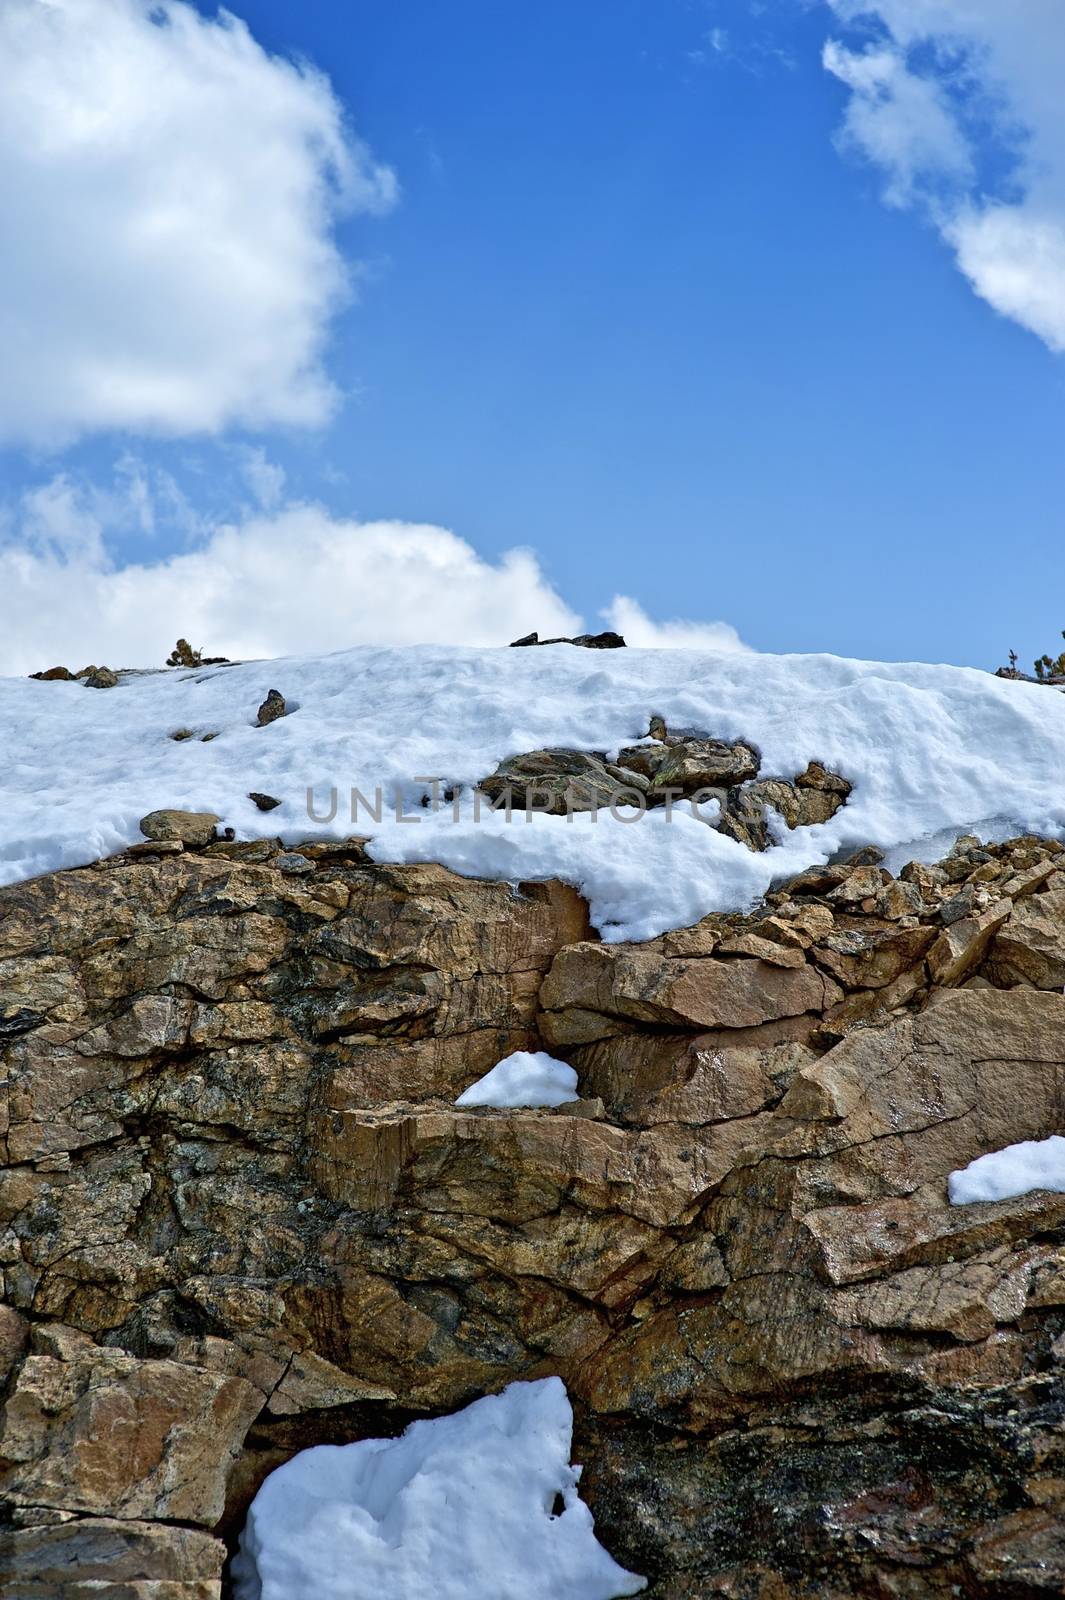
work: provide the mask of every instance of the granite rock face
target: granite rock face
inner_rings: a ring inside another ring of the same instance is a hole
[[[990,1149],[1061,1130],[1065,1093],[1065,853],[1028,838],[989,848],[964,840],[945,862],[893,876],[867,861],[816,869],[776,891],[752,916],[718,916],[638,946],[598,943],[579,895],[560,884],[505,885],[462,879],[438,867],[369,865],[358,845],[209,844],[197,852],[172,841],[0,891],[0,1056],[6,1081],[0,1190],[0,1497],[0,1593],[25,1600],[84,1594],[115,1600],[218,1600],[225,1557],[262,1476],[303,1446],[387,1433],[522,1377],[561,1374],[576,1405],[575,1453],[602,1540],[623,1563],[649,1575],[653,1597],[1035,1596],[1065,1589],[1065,1196],[1043,1193],[962,1208],[947,1204],[946,1174]],[[582,1099],[555,1111],[455,1109],[454,1097],[507,1053],[543,1047],[577,1068]]]

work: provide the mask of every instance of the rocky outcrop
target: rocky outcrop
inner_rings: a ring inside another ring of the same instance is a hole
[[[491,774],[481,780],[476,789],[497,808],[534,810],[553,815],[605,809],[667,807],[686,800],[698,817],[754,851],[764,851],[771,841],[771,816],[775,816],[789,828],[825,823],[845,802],[853,785],[814,760],[792,781],[772,777],[754,781],[760,769],[760,755],[744,741],[726,742],[688,731],[670,734],[661,718],[652,718],[648,742],[620,749],[615,761],[603,753],[551,747],[505,758]],[[716,803],[717,817],[701,808],[710,802]]]
[[[297,847],[216,841],[194,851],[167,837],[102,863],[0,891],[0,1045],[7,1086],[0,1202],[0,1368],[7,1377],[0,1433],[2,1594],[216,1600],[227,1550],[262,1475],[303,1446],[389,1432],[521,1377],[561,1374],[575,1403],[582,1484],[604,1543],[660,1597],[1033,1596],[1065,1587],[1065,1196],[1039,1193],[992,1204],[950,1207],[945,1176],[987,1150],[1060,1130],[1065,1093],[1065,856],[1053,842],[962,843],[946,861],[893,876],[867,859],[814,869],[776,890],[752,916],[720,915],[641,945],[601,945],[580,896],[562,885],[478,883],[432,866],[372,866],[357,843]],[[510,1051],[548,1047],[577,1068],[582,1098],[555,1111],[456,1109],[457,1094]]]

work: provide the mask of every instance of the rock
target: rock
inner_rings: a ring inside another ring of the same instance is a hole
[[[129,857],[135,859],[142,856],[151,856],[156,858],[166,855],[174,855],[179,854],[185,849],[180,839],[160,840],[148,840],[140,841],[128,847],[124,854]]]
[[[84,683],[86,687],[98,689],[106,689],[116,687],[119,682],[118,674],[106,667],[95,667],[84,678]]]
[[[843,864],[852,868],[878,866],[884,861],[884,853],[880,848],[874,845],[865,845],[839,857]]]
[[[17,1528],[0,1535],[0,1584],[8,1600],[157,1600],[217,1600],[227,1551],[223,1542],[193,1528],[151,1522],[100,1517],[78,1517],[72,1521]]]
[[[845,800],[852,791],[853,785],[844,777],[829,770],[819,762],[811,761],[803,771],[794,779],[796,787],[837,794]]]
[[[932,927],[900,928],[896,922],[878,925],[870,916],[857,926],[849,927],[837,922],[836,929],[813,949],[814,960],[838,982],[848,989],[878,989],[892,983],[906,971],[918,965],[936,936]]]
[[[265,726],[286,715],[287,711],[285,698],[275,689],[270,689],[265,699],[259,707],[257,714],[257,725]]]
[[[745,931],[727,936],[718,943],[717,948],[722,954],[736,954],[752,956],[775,965],[795,968],[805,966],[805,958],[801,944],[797,941],[780,941],[765,937],[755,931]]]
[[[767,810],[772,809],[791,827],[796,826],[800,813],[800,797],[798,791],[782,780],[770,779],[744,785],[731,791],[726,798],[719,824],[720,830],[752,850],[763,851],[770,842]]]
[[[588,943],[565,948],[556,958],[540,993],[545,1015],[540,1025],[549,1041],[560,1044],[581,1042],[611,1031],[611,1018],[657,1026],[744,1029],[769,1021],[817,1011],[841,996],[832,983],[803,961],[798,971],[757,959],[667,958],[653,951]],[[587,1031],[600,1026],[600,1034]]]
[[[988,964],[988,975],[992,981],[1003,986],[1026,982],[1038,988],[1061,991],[1065,984],[1065,888],[1032,895],[1015,905],[1011,916],[995,937]]]
[[[785,881],[781,888],[791,897],[801,897],[823,895],[846,881],[850,875],[852,869],[844,865],[836,864],[827,864],[808,868]]]
[[[491,801],[505,801],[509,792],[512,808],[520,810],[527,807],[555,815],[608,807],[612,804],[633,804],[648,788],[646,777],[609,762],[602,756],[566,749],[552,748],[506,758],[491,775],[481,781],[477,789]]]
[[[620,634],[610,631],[604,631],[597,634],[585,634],[570,638],[558,637],[541,640],[535,631],[512,642],[511,647],[531,646],[564,643],[587,648],[608,649],[625,647],[625,641]]]
[[[828,891],[826,897],[830,902],[853,905],[867,899],[875,900],[880,894],[887,881],[887,876],[880,867],[873,865],[860,865],[853,867],[841,883]]]
[[[91,1514],[190,1522],[207,1528],[217,1523],[224,1512],[226,1478],[250,1424],[263,1405],[263,1394],[244,1380],[171,1361],[140,1361],[117,1350],[90,1348],[70,1352],[67,1360],[32,1354],[24,1361],[6,1404],[0,1431],[0,1460],[8,1464],[2,1480],[9,1505],[50,1505]]]
[[[282,804],[281,800],[264,793],[252,791],[248,796],[260,811],[267,812],[277,808]]]
[[[751,747],[741,742],[728,743],[712,739],[685,738],[672,740],[664,746],[660,744],[630,746],[619,750],[618,763],[621,767],[646,775],[654,789],[674,788],[689,796],[705,788],[725,788],[741,783],[757,774],[760,758]]]
[[[41,681],[75,681],[75,675],[66,666],[56,666],[46,670],[30,674],[30,678]]]
[[[314,862],[301,852],[280,852],[274,859],[274,864],[278,870],[289,875],[305,875],[314,871]]]
[[[1059,1505],[1051,1509],[1036,1507],[1015,1511],[992,1522],[980,1531],[965,1562],[977,1580],[991,1587],[991,1592],[1007,1593],[1019,1591],[1023,1584],[1031,1594],[1060,1594],[1065,1592],[1065,1524]]]
[[[878,870],[876,897],[823,899],[865,867],[815,868],[750,915],[720,914],[641,945],[597,943],[580,896],[562,885],[481,883],[432,866],[373,865],[356,839],[282,849],[270,840],[131,854],[0,889],[0,1135],[1,1358],[9,1376],[0,1442],[0,1592],[14,1600],[106,1592],[141,1600],[218,1600],[220,1563],[265,1472],[306,1446],[395,1433],[416,1415],[438,1415],[518,1378],[560,1373],[575,1401],[574,1454],[600,1539],[671,1600],[758,1595],[763,1600],[1057,1593],[1065,1472],[1060,1437],[1065,1315],[1065,1195],[1037,1193],[989,1205],[950,1206],[945,1177],[986,1150],[1060,1130],[1065,997],[1012,978],[1005,961],[1052,960],[1053,926],[1065,916],[1053,870],[1010,899],[1000,888],[1051,860],[1037,840],[989,846],[969,869],[1010,915],[994,930],[938,921],[934,903],[914,901]],[[582,1101],[560,1112],[456,1109],[455,1096],[507,1054],[552,1045],[576,1069]]]
[[[790,828],[826,821],[843,802],[851,785],[813,763],[805,772],[803,788],[777,779],[749,782],[758,771],[759,757],[749,745],[706,739],[686,729],[682,734],[668,732],[662,718],[651,718],[652,742],[622,748],[615,764],[602,753],[552,748],[509,757],[477,788],[493,802],[505,801],[508,790],[514,807],[544,810],[557,815],[615,805],[658,806],[684,798],[718,802],[719,814],[714,825],[753,850],[764,850],[769,842],[768,807],[778,812]]]
[[[215,836],[215,831],[221,819],[215,814],[162,809],[148,814],[138,823],[141,831],[150,841],[178,841],[187,848],[196,849],[211,843]]]
[[[929,974],[935,983],[945,987],[955,987],[976,970],[985,956],[993,938],[1011,916],[1011,901],[1002,900],[978,915],[949,923],[938,936],[928,951]]]

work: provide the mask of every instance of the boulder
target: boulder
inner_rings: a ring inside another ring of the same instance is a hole
[[[139,823],[140,830],[150,841],[179,841],[182,845],[193,849],[202,847],[214,841],[216,829],[221,819],[215,814],[163,809],[148,813]]]
[[[97,1348],[88,1341],[62,1350],[63,1359],[34,1354],[25,1359],[5,1406],[0,1431],[0,1460],[7,1464],[2,1481],[8,1505],[44,1505],[97,1515],[187,1522],[210,1528],[224,1512],[226,1480],[250,1424],[263,1406],[264,1394],[243,1379],[168,1360],[143,1361],[117,1350]]]
[[[689,796],[704,788],[727,788],[755,777],[759,768],[759,756],[749,745],[741,742],[729,743],[713,739],[692,737],[672,739],[667,742],[625,747],[618,752],[619,766],[645,775],[654,790],[674,788]]]
[[[45,1521],[0,1533],[0,1580],[7,1600],[218,1600],[226,1548],[221,1541],[195,1529],[158,1522],[80,1516],[67,1521]]]
[[[609,807],[613,803],[633,805],[649,786],[645,777],[620,765],[606,762],[605,756],[560,748],[552,748],[506,758],[493,773],[479,783],[478,790],[491,801],[505,801],[508,792],[514,810],[528,807],[554,815],[565,815],[569,811],[583,811]]]
[[[1003,986],[1027,982],[1038,988],[1061,991],[1065,984],[1065,888],[1030,895],[1016,903],[1009,919],[995,936],[988,963],[988,975],[992,981]]]
[[[654,1026],[705,1029],[743,1029],[820,1010],[842,997],[832,982],[803,961],[797,968],[754,958],[670,958],[657,951],[587,943],[567,947],[558,954],[541,990],[542,1029],[551,1043],[576,1043],[617,1030],[620,1020]]]

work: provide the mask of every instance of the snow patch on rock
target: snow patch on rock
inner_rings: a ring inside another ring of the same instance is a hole
[[[1065,1192],[1065,1137],[1054,1135],[1039,1141],[1023,1141],[977,1158],[962,1169],[952,1172],[948,1179],[948,1197],[952,1204],[959,1205],[1013,1198],[1038,1190]]]
[[[397,1439],[370,1439],[343,1446],[318,1445],[295,1456],[267,1477],[250,1508],[234,1570],[236,1600],[470,1600],[610,1600],[642,1591],[646,1580],[622,1569],[595,1538],[592,1514],[578,1496],[579,1467],[570,1466],[572,1411],[561,1379],[516,1383],[447,1417],[413,1422]]]
[[[579,1094],[577,1073],[573,1068],[543,1052],[518,1051],[505,1058],[459,1095],[454,1104],[460,1107],[481,1106],[503,1108],[532,1107],[553,1107],[575,1100]]]

